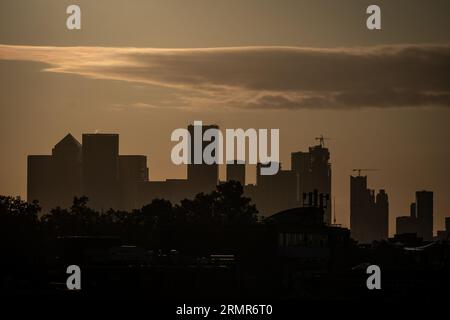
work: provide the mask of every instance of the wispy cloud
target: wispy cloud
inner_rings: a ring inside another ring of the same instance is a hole
[[[182,91],[178,97],[185,107],[208,107],[274,108],[279,109],[322,108],[336,109],[370,107],[384,108],[389,107],[435,106],[450,107],[450,45],[398,45],[333,49],[290,47],[246,47],[183,49],[86,47],[49,47],[0,45],[0,60],[22,60],[48,63],[47,72],[71,73],[90,78],[119,80],[166,87]]]

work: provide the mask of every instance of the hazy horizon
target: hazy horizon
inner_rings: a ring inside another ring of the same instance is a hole
[[[69,132],[81,142],[81,133],[100,132],[120,133],[120,154],[146,154],[151,180],[185,177],[185,167],[172,165],[170,133],[177,128],[184,128],[195,120],[216,124],[223,128],[280,128],[280,157],[284,169],[290,168],[290,152],[306,150],[320,134],[332,139],[325,142],[331,153],[333,194],[336,200],[337,222],[349,227],[349,179],[353,168],[377,168],[381,170],[368,173],[368,184],[371,189],[385,189],[389,195],[390,211],[390,235],[395,229],[395,216],[409,215],[409,206],[418,190],[434,190],[434,231],[443,229],[445,216],[450,216],[450,151],[448,147],[450,106],[450,21],[447,17],[450,7],[448,0],[425,3],[418,1],[377,1],[382,8],[383,30],[372,32],[365,28],[365,10],[370,1],[347,1],[329,3],[324,1],[229,1],[225,2],[195,1],[191,4],[180,1],[77,1],[82,10],[82,31],[70,31],[65,28],[65,9],[72,1],[3,1],[0,5],[0,83],[2,90],[0,101],[0,145],[2,152],[0,163],[0,194],[26,196],[26,157],[30,154],[50,154],[53,146]],[[422,16],[425,9],[433,13]]]

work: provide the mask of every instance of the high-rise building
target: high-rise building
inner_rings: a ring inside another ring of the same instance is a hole
[[[302,202],[303,194],[310,192],[309,183],[311,166],[310,165],[311,161],[309,152],[302,152],[301,151],[297,152],[291,153],[291,169],[296,173],[297,195],[298,206],[302,206]]]
[[[387,239],[388,235],[388,227],[389,213],[388,196],[384,190],[380,190],[376,197],[374,190],[368,189],[367,186],[367,176],[350,176],[350,226],[352,237],[362,243],[369,243],[375,240]]]
[[[53,194],[54,189],[53,176],[54,178],[53,170],[52,155],[29,155],[27,161],[27,201],[30,202],[38,200],[43,212],[45,212],[54,207],[56,203]]]
[[[205,149],[209,144],[214,142],[214,138],[210,141],[204,141],[202,139],[204,132],[210,129],[218,129],[218,125],[188,125],[188,131],[190,134],[189,153],[188,157],[190,162],[187,166],[187,173],[188,179],[192,187],[191,190],[194,194],[202,192],[209,192],[214,191],[218,183],[218,163],[210,164],[203,163],[203,153]],[[201,152],[201,156],[197,159],[195,159],[195,141],[197,141],[201,149],[196,151]],[[201,163],[195,163],[197,161]]]
[[[330,153],[328,149],[323,146],[323,143],[309,148],[309,152],[296,152],[291,154],[291,164],[292,170],[296,173],[297,187],[297,199],[301,207],[303,195],[316,191],[320,194],[328,195],[328,198],[331,199],[331,174]],[[331,214],[332,210],[331,205],[331,201],[329,201],[324,209],[324,222],[330,224],[331,222]]]
[[[71,134],[67,134],[61,141],[56,144],[52,150],[52,157],[54,177],[54,181],[53,182],[55,186],[54,191],[55,204],[61,207],[69,207],[73,202],[73,198],[76,196],[80,197],[82,193],[81,176],[81,145]]]
[[[378,240],[381,239],[388,239],[389,233],[388,235],[389,227],[389,205],[388,196],[384,189],[380,189],[378,194],[376,196],[374,222],[375,233],[374,238]]]
[[[27,197],[28,201],[38,200],[44,212],[57,207],[69,207],[73,202],[73,197],[81,195],[81,145],[71,134],[67,134],[64,138],[55,145],[52,150],[52,155],[28,155],[27,189]]]
[[[82,139],[82,155],[83,163],[82,176],[83,194],[87,196],[90,200],[89,202],[92,207],[99,210],[105,210],[118,207],[118,195],[119,153],[119,138],[117,134],[103,134],[95,133],[93,134],[83,134]]]
[[[123,210],[131,211],[140,207],[140,202],[138,198],[138,188],[141,183],[148,181],[148,173],[147,160],[146,156],[140,155],[119,155],[119,172],[118,176],[119,180],[119,194],[120,194],[118,207]]]
[[[318,145],[310,148],[309,147],[309,151],[311,160],[311,167],[309,180],[309,184],[307,192],[312,192],[316,190],[320,193],[329,195],[330,200],[332,196],[331,191],[331,164],[329,163],[330,155],[329,150],[322,145]],[[331,222],[331,201],[324,210],[324,219],[325,223],[330,224]]]
[[[429,191],[417,191],[416,194],[416,213],[417,211],[418,236],[423,238],[425,240],[433,240],[433,192]]]
[[[371,202],[372,196],[370,192],[367,188],[367,176],[350,176],[350,226],[352,237],[357,240],[365,243],[368,239],[369,230],[370,226],[368,225],[369,215],[370,210],[369,205]]]

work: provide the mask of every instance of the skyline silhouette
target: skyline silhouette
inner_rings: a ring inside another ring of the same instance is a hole
[[[47,0],[26,4],[11,0],[0,3],[0,87],[1,133],[0,138],[0,194],[26,196],[26,154],[46,154],[55,141],[70,131],[81,142],[81,132],[115,132],[121,135],[123,154],[139,153],[148,156],[154,168],[151,178],[157,180],[186,178],[184,168],[174,166],[168,161],[170,132],[198,118],[225,128],[280,128],[282,143],[281,163],[289,170],[290,153],[311,146],[320,132],[332,138],[328,145],[333,149],[333,187],[338,223],[349,226],[350,222],[349,185],[348,175],[354,167],[374,167],[383,169],[370,175],[370,188],[383,189],[391,196],[389,229],[395,231],[395,217],[408,215],[412,194],[418,190],[434,190],[435,229],[444,229],[444,217],[449,214],[450,202],[449,170],[450,152],[446,146],[450,135],[448,99],[449,21],[446,16],[450,5],[447,1],[383,1],[383,29],[379,32],[368,31],[364,23],[366,4],[356,0],[340,3],[308,0],[288,1],[282,7],[275,1],[229,1],[218,6],[209,1],[199,0],[195,8],[180,0],[174,0],[170,5],[163,1],[132,1],[125,11],[123,2],[115,0],[91,2],[79,0],[87,27],[72,33],[65,26],[66,4]],[[249,173],[248,182],[256,182],[256,175]],[[222,169],[218,176],[226,180]]]
[[[289,310],[287,318],[304,313],[302,305],[337,312],[347,302],[353,307],[367,301],[371,310],[385,300],[405,311],[446,299],[450,285],[450,125],[450,0],[381,0],[376,4],[365,1],[291,0],[163,1],[123,0],[31,1],[1,0],[0,13],[0,297],[41,299],[52,309],[51,297],[71,302],[94,298],[132,299],[153,314],[158,307],[174,315],[174,304],[193,302],[205,306],[209,303],[273,303],[275,313]],[[80,270],[79,289],[70,286],[68,274]],[[209,129],[219,129],[210,131],[215,147],[199,135]],[[227,133],[235,130],[235,149],[232,153]]]
[[[210,192],[225,181],[219,180],[219,164],[187,164],[187,179],[169,179],[162,181],[151,181],[146,156],[140,155],[119,155],[119,135],[101,133],[83,134],[82,145],[69,133],[54,146],[51,155],[28,155],[27,177],[27,201],[38,200],[44,213],[58,207],[66,208],[70,206],[74,197],[88,196],[92,209],[103,211],[111,209],[130,211],[136,210],[155,199],[165,199],[175,204],[180,203],[185,199],[193,199],[197,194]],[[321,137],[319,144],[308,148],[308,152],[297,151],[291,154],[291,170],[284,170],[280,162],[279,171],[274,175],[261,175],[260,164],[256,166],[257,178],[255,183],[246,184],[246,165],[244,161],[229,162],[225,166],[227,170],[225,182],[235,179],[243,185],[243,192],[258,208],[260,216],[266,217],[284,210],[314,205],[319,206],[324,210],[324,224],[332,225],[337,220],[332,215],[331,170],[330,153]],[[362,243],[369,243],[377,240],[388,239],[389,203],[387,194],[383,188],[377,193],[367,188],[367,176],[361,176],[361,171],[370,169],[353,169],[359,172],[357,176],[350,175],[350,227],[352,238]],[[429,241],[441,230],[433,230],[433,192],[416,191],[416,203],[411,204],[411,217],[397,217],[394,234],[415,233],[424,240]],[[212,128],[218,129],[218,125],[203,125],[202,131]],[[202,153],[209,143],[202,144]],[[193,126],[189,124],[188,129],[193,132]]]

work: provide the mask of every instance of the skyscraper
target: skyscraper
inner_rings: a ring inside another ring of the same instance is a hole
[[[71,206],[74,196],[81,196],[81,144],[70,134],[68,134],[54,146],[52,150],[52,155],[28,155],[27,189],[27,197],[28,201],[38,200],[42,208],[43,212],[47,211],[58,206],[63,207]]]
[[[323,146],[323,143],[309,148],[309,152],[295,152],[291,154],[291,162],[292,170],[297,174],[297,198],[301,207],[302,203],[303,194],[313,192],[316,190],[320,194],[326,194],[331,200],[331,174],[330,153],[328,149]],[[329,201],[324,209],[324,222],[330,224],[331,222],[331,202]]]
[[[369,212],[370,210],[369,205],[371,201],[372,196],[370,192],[367,188],[367,176],[350,176],[350,226],[352,238],[365,243],[368,239],[369,230]]]
[[[417,191],[416,194],[416,213],[417,211],[418,236],[423,237],[424,240],[432,240],[433,236],[433,192],[429,191]]]
[[[187,173],[188,179],[192,187],[191,190],[194,194],[202,192],[209,192],[215,190],[218,183],[218,163],[210,164],[203,163],[203,153],[206,147],[212,142],[214,142],[214,137],[212,141],[202,141],[203,134],[209,129],[218,129],[218,125],[189,125],[188,130],[191,136],[189,147],[189,163],[187,167]],[[199,144],[201,148],[201,159],[197,159],[202,163],[195,163],[195,157],[194,153],[195,139],[200,142]]]
[[[37,200],[42,208],[43,213],[55,206],[55,200],[53,196],[54,185],[53,180],[53,170],[52,155],[29,155],[27,159],[27,201],[30,202]]]
[[[82,151],[83,165],[82,176],[83,194],[87,196],[90,200],[90,206],[99,210],[105,210],[117,207],[118,185],[118,158],[119,138],[117,134],[102,134],[97,133],[93,134],[83,134],[82,139]]]
[[[332,197],[331,192],[331,164],[329,163],[330,155],[329,150],[322,145],[318,145],[310,148],[309,147],[309,151],[311,160],[311,166],[308,189],[310,189],[306,192],[312,192],[316,190],[320,193],[329,195],[329,200]],[[324,222],[330,224],[331,222],[331,202],[329,202],[324,210]]]
[[[367,186],[367,177],[358,175],[359,176],[350,176],[350,226],[352,237],[362,243],[368,243],[376,240],[387,239],[388,235],[388,227],[389,211],[388,196],[384,190],[380,190],[376,197],[374,190],[368,189]]]
[[[309,152],[302,152],[300,151],[298,152],[291,153],[291,169],[296,173],[297,195],[298,206],[302,206],[303,193],[309,193],[309,184],[310,172],[311,168],[310,165],[311,161]]]
[[[374,225],[375,231],[374,238],[378,240],[381,239],[388,239],[389,233],[388,235],[389,227],[389,205],[388,196],[384,189],[380,189],[378,194],[376,196],[375,209],[374,220],[375,218]]]
[[[119,155],[119,171],[118,175],[119,181],[119,195],[120,193],[118,208],[130,211],[141,206],[138,197],[138,192],[139,184],[148,181],[148,176],[147,157],[142,155]]]
[[[54,191],[53,195],[56,200],[55,204],[62,207],[67,207],[71,205],[75,196],[81,196],[82,191],[81,180],[81,154],[82,150],[81,145],[69,132],[61,141],[56,144],[52,150],[53,174]]]

